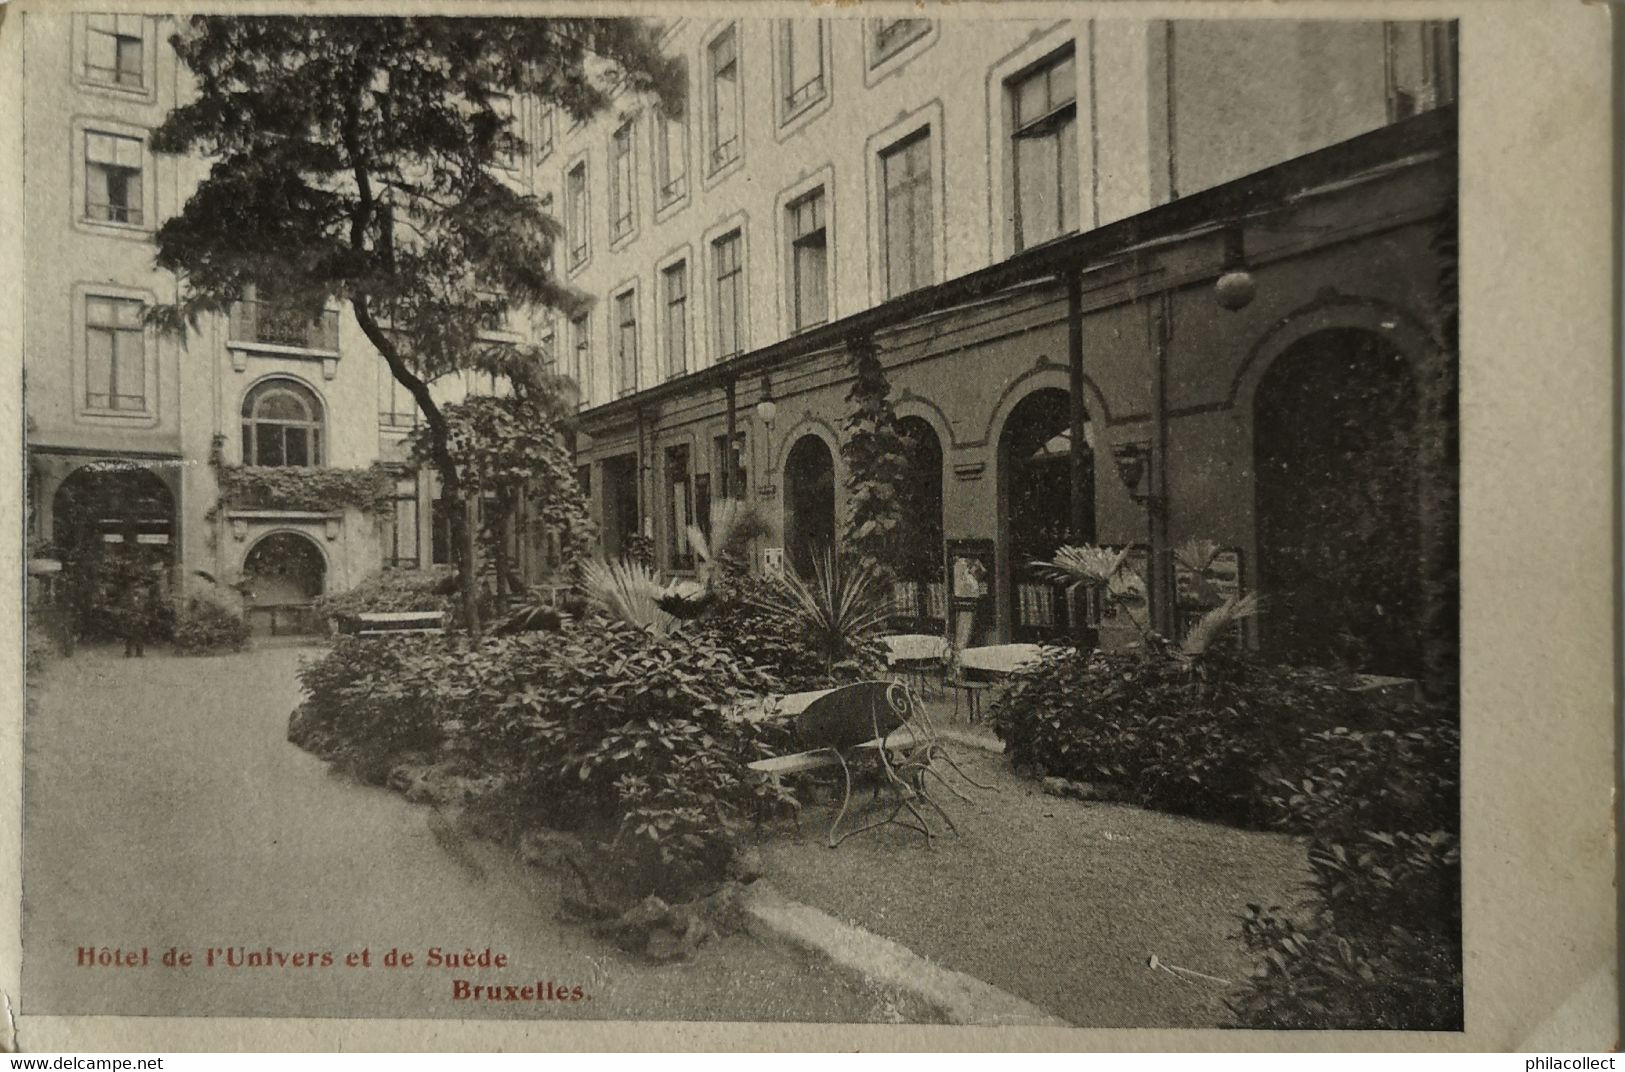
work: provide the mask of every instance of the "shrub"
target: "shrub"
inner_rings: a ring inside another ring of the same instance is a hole
[[[194,597],[187,601],[182,611],[176,615],[173,628],[173,641],[176,652],[182,654],[206,654],[224,651],[242,651],[249,640],[249,626],[241,615],[206,598]]]
[[[1198,659],[1154,649],[1144,653],[1069,652],[1053,656],[1010,688],[994,710],[994,723],[1014,761],[1052,775],[1114,783],[1148,806],[1310,835],[1308,900],[1296,915],[1279,906],[1250,905],[1239,936],[1259,961],[1253,976],[1229,1000],[1241,1025],[1262,1028],[1366,1028],[1459,1029],[1462,1015],[1459,838],[1459,731],[1453,710],[1440,707],[1377,708],[1347,688],[1353,682],[1328,670],[1268,665],[1246,654],[1211,649]]]
[[[1353,681],[1329,671],[1271,665],[1246,654],[1217,650],[1195,659],[1172,655],[1078,650],[1059,653],[1016,681],[995,706],[992,722],[1014,763],[1065,778],[1113,783],[1150,807],[1253,825],[1281,825],[1275,800],[1282,782],[1301,768],[1305,733],[1324,727],[1367,725],[1376,717],[1367,703],[1347,689]]]
[[[291,730],[299,743],[378,782],[412,752],[455,753],[482,772],[502,774],[499,806],[590,834],[609,848],[626,895],[682,898],[718,876],[735,851],[737,821],[780,800],[782,792],[748,776],[745,764],[788,748],[783,731],[734,718],[728,711],[740,696],[775,691],[776,683],[753,664],[704,636],[653,637],[633,627],[597,619],[587,624],[565,623],[559,631],[473,638],[462,635],[381,640],[345,637],[300,673],[308,699]]]
[[[430,567],[416,570],[385,570],[371,575],[347,591],[320,596],[314,603],[313,611],[324,626],[361,614],[407,611],[439,611],[454,615],[460,610],[455,570],[449,567]]]

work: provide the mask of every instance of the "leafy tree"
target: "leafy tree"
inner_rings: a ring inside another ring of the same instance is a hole
[[[543,306],[574,310],[586,300],[554,277],[551,251],[561,229],[536,198],[517,190],[506,168],[529,148],[507,102],[533,98],[583,120],[608,107],[616,91],[655,96],[669,113],[681,107],[681,66],[659,53],[655,28],[636,20],[569,18],[344,18],[203,16],[190,18],[171,43],[196,82],[196,95],[172,111],[152,139],[156,151],[206,157],[211,168],[182,211],[159,229],[157,263],[182,279],[177,302],[153,311],[152,320],[174,331],[196,325],[201,315],[222,313],[250,290],[315,319],[330,302],[344,303],[424,417],[426,450],[451,501],[466,499],[448,420],[429,388],[442,375],[473,369],[527,382],[543,356],[521,343],[493,343],[482,337],[512,314]],[[453,515],[466,611],[471,627],[477,628],[473,534]]]

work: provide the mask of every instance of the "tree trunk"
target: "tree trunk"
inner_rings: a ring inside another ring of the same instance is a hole
[[[478,563],[476,510],[478,503],[472,494],[464,500],[462,514],[461,550],[462,566],[462,598],[466,626],[471,635],[478,636],[480,632],[480,621],[478,599]]]

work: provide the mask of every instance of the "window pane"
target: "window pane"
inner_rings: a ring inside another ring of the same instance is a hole
[[[1044,72],[1040,72],[1023,80],[1016,88],[1016,122],[1019,127],[1040,117],[1049,110],[1048,87]]]
[[[92,78],[107,80],[114,76],[117,66],[117,38],[111,34],[98,29],[87,29],[86,42],[86,74]],[[91,16],[93,20],[99,17]]]
[[[286,389],[262,393],[254,415],[260,419],[300,421],[309,421],[310,414],[302,399]]]
[[[291,466],[308,466],[310,462],[308,447],[307,429],[294,427],[283,427],[283,440],[285,444],[285,463]]]
[[[826,276],[826,250],[823,231],[797,243],[794,249],[795,325],[798,329],[823,322],[827,317]]]
[[[98,408],[111,406],[114,332],[92,328],[86,332],[86,404]]]
[[[123,405],[119,406],[119,399],[115,399],[115,408],[140,409],[144,406],[145,382],[143,337],[139,331],[118,331],[114,356],[115,394],[122,397]]]
[[[1056,62],[1049,72],[1049,107],[1053,109],[1076,98],[1076,74],[1073,54],[1069,52]]]
[[[1060,229],[1064,232],[1074,231],[1078,228],[1079,202],[1079,154],[1077,122],[1069,118],[1060,129],[1058,134],[1059,174],[1058,188]]]
[[[140,37],[120,37],[117,42],[116,52],[117,80],[121,85],[140,86],[143,81],[143,43]]]
[[[279,466],[285,464],[285,455],[282,432],[284,427],[277,425],[256,424],[255,429],[255,450],[252,464],[264,466]]]
[[[1059,233],[1060,228],[1056,198],[1058,163],[1058,140],[1052,136],[1020,138],[1015,140],[1019,223],[1019,247],[1023,248],[1046,241]]]

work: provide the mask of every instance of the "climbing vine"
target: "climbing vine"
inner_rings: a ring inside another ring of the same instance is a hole
[[[220,508],[275,509],[317,512],[338,512],[351,507],[371,514],[385,508],[393,495],[393,475],[388,467],[376,463],[364,469],[317,467],[275,467],[234,465],[216,461],[215,465],[220,499],[211,514],[217,514]]]
[[[851,342],[848,351],[856,377],[846,398],[851,408],[843,424],[842,455],[847,467],[848,508],[843,537],[844,548],[864,565],[893,576],[901,565],[905,494],[911,468],[908,441],[901,431],[890,396],[890,386],[876,346],[869,339]]]

